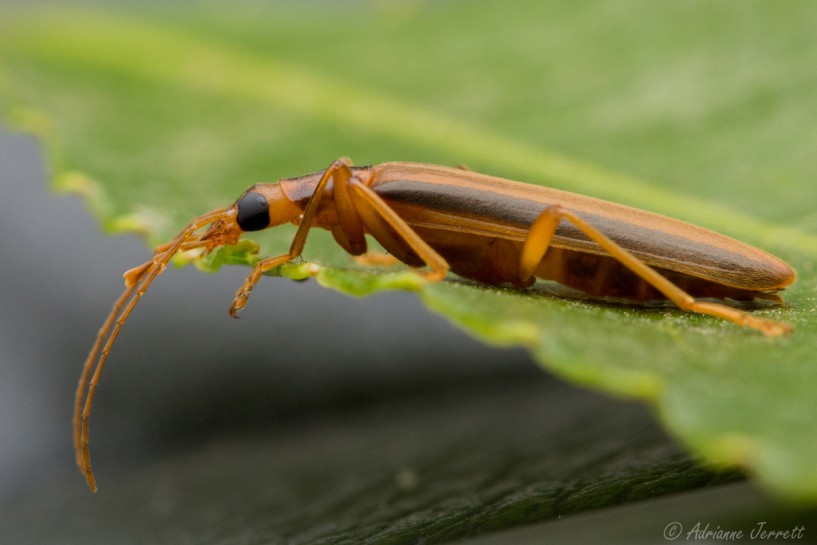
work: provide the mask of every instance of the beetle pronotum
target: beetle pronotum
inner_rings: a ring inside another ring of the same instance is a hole
[[[251,186],[233,205],[199,216],[170,241],[157,247],[149,261],[124,273],[126,287],[101,328],[84,365],[77,390],[74,415],[74,438],[77,462],[91,489],[96,490],[88,446],[88,424],[95,390],[114,341],[137,302],[176,253],[198,248],[203,256],[219,246],[236,244],[242,234],[291,222],[299,225],[288,253],[259,261],[235,296],[229,312],[232,317],[243,308],[252,289],[264,272],[300,257],[310,228],[319,227],[332,231],[335,241],[353,256],[365,254],[367,233],[397,259],[413,267],[429,267],[419,272],[429,281],[441,281],[449,270],[466,278],[493,285],[508,283],[521,288],[530,286],[537,278],[555,281],[595,296],[608,296],[640,301],[667,298],[683,310],[716,316],[771,336],[791,332],[788,324],[763,319],[719,302],[701,301],[695,297],[739,300],[768,299],[781,302],[776,293],[794,282],[795,272],[781,260],[754,247],[694,225],[649,212],[577,194],[488,176],[464,169],[412,163],[390,163],[356,168],[345,158],[314,174]]]

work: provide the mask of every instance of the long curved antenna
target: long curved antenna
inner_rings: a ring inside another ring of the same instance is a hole
[[[103,368],[112,346],[120,331],[136,304],[144,294],[156,276],[162,273],[170,260],[179,250],[205,246],[207,252],[220,243],[215,240],[188,241],[199,229],[218,221],[228,219],[236,212],[231,207],[212,211],[195,219],[176,236],[167,243],[157,247],[151,260],[125,273],[126,289],[114,304],[111,311],[99,331],[95,342],[83,366],[75,398],[73,423],[74,427],[74,443],[77,465],[84,474],[92,493],[97,491],[95,480],[91,467],[88,444],[89,418],[96,388]]]

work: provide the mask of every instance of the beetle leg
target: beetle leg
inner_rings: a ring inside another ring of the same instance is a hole
[[[358,180],[353,178],[349,184],[355,198],[354,202],[362,220],[376,240],[394,240],[393,236],[387,230],[386,226],[390,227],[402,240],[402,244],[406,246],[429,267],[431,271],[421,273],[428,281],[439,281],[443,279],[449,270],[449,266],[445,259],[430,246],[372,189]]]
[[[355,257],[365,253],[367,248],[363,224],[359,215],[353,203],[349,187],[350,180],[354,178],[350,167],[350,163],[343,163],[334,175],[334,200],[338,216],[338,225],[331,230],[336,241],[349,253]],[[339,161],[349,161],[347,158]]]
[[[237,318],[237,313],[245,306],[251,291],[262,275],[266,272],[274,268],[281,266],[298,257],[297,255],[285,254],[265,259],[256,264],[244,283],[237,291],[229,310],[230,317]]]
[[[229,311],[231,317],[236,318],[238,312],[245,306],[251,291],[264,273],[289,262],[301,255],[310,229],[329,180],[333,179],[336,195],[338,186],[345,188],[352,173],[350,168],[351,162],[348,158],[342,158],[335,161],[326,169],[306,207],[302,216],[288,253],[265,259],[256,264],[242,286],[237,290]],[[350,241],[355,239],[355,235],[347,236]],[[354,224],[350,228],[354,234]],[[365,251],[365,239],[364,241],[363,251]]]
[[[774,336],[789,333],[793,329],[788,324],[762,319],[745,312],[723,304],[696,300],[680,288],[576,214],[556,205],[545,209],[532,225],[521,252],[519,270],[519,279],[523,284],[532,278],[535,270],[550,245],[558,225],[562,219],[569,221],[616,259],[656,289],[683,310],[715,316],[730,321],[739,325],[756,329],[767,335]]]

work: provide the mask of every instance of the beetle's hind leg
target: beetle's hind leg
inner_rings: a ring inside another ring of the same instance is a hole
[[[756,329],[769,336],[783,335],[793,331],[788,324],[762,319],[740,310],[720,303],[701,301],[696,301],[693,297],[577,215],[559,206],[550,206],[544,210],[532,225],[521,251],[519,270],[519,283],[524,284],[532,279],[536,268],[544,256],[550,244],[560,221],[565,220],[570,222],[617,260],[665,296],[683,310],[719,317],[742,326]]]

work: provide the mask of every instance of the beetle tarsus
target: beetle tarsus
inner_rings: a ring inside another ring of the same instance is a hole
[[[233,301],[230,307],[229,312],[230,317],[234,319],[240,319],[238,312],[242,310],[246,304],[249,295],[249,291],[246,291],[242,288],[237,292]]]

